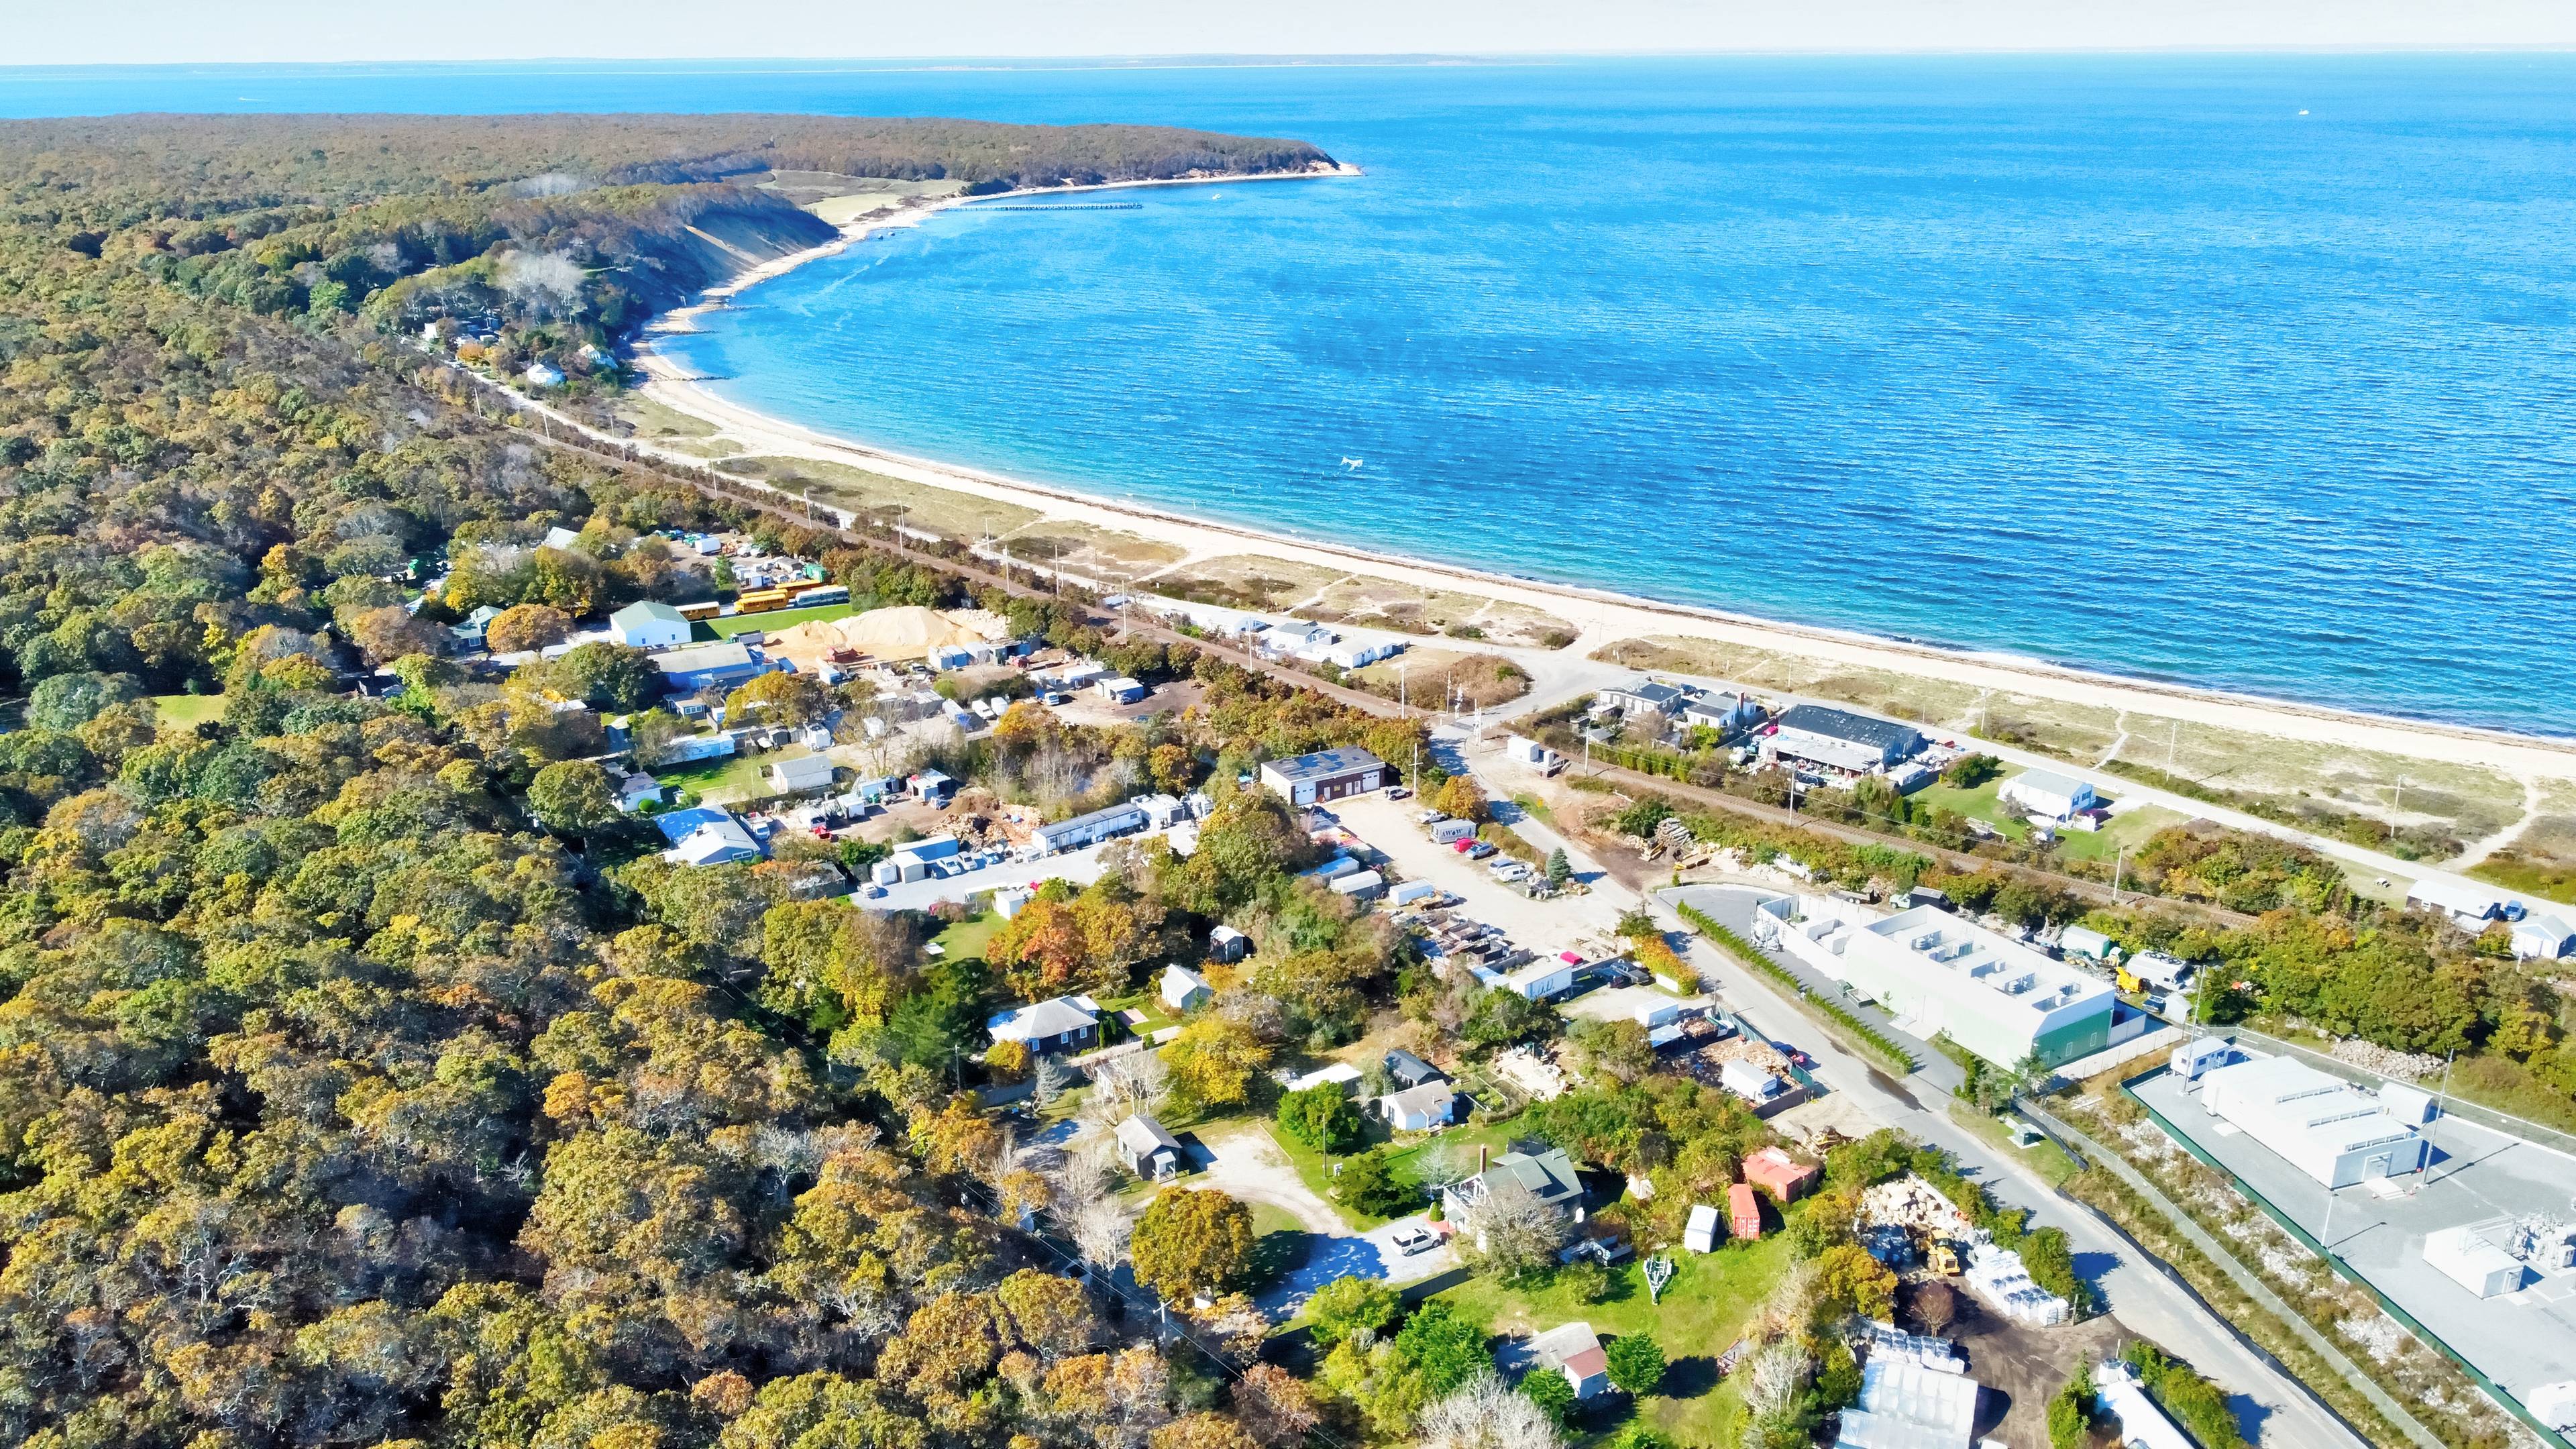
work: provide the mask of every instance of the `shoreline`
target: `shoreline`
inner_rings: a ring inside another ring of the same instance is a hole
[[[1577,640],[1555,654],[1575,661],[1619,640],[1677,636],[2073,704],[2147,713],[2197,724],[2306,743],[2385,752],[2502,771],[2519,779],[2576,780],[2576,740],[2392,715],[2112,673],[1999,652],[1950,648],[1507,574],[1342,543],[1009,477],[861,443],[731,402],[706,387],[651,344],[657,335],[695,330],[692,322],[750,288],[886,229],[913,226],[951,207],[1015,197],[1250,180],[1325,179],[1363,174],[1354,166],[1334,170],[1181,178],[1027,190],[948,200],[846,225],[836,240],[768,262],[648,324],[633,357],[645,377],[637,393],[709,424],[745,444],[744,456],[784,456],[842,463],[912,483],[1022,507],[1049,516],[1142,536],[1186,549],[1185,561],[1250,552],[1434,590],[1474,593],[1558,614],[1577,629]],[[712,461],[655,447],[693,468]],[[1153,593],[1149,579],[1132,587]]]

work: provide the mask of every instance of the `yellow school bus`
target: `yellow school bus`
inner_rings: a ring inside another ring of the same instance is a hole
[[[736,601],[736,612],[743,614],[771,611],[787,607],[791,601],[792,596],[786,589],[766,589],[742,593]]]

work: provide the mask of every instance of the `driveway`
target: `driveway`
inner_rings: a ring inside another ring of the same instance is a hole
[[[1354,1276],[1401,1284],[1427,1278],[1457,1266],[1458,1258],[1445,1237],[1436,1248],[1408,1256],[1394,1246],[1394,1234],[1408,1226],[1439,1228],[1420,1215],[1394,1221],[1363,1233],[1353,1233],[1330,1204],[1310,1190],[1263,1127],[1248,1123],[1217,1137],[1201,1136],[1202,1173],[1186,1185],[1221,1189],[1239,1200],[1269,1205],[1293,1216],[1307,1231],[1306,1251],[1299,1262],[1253,1296],[1258,1304],[1278,1322],[1292,1318],[1316,1291],[1340,1277]]]

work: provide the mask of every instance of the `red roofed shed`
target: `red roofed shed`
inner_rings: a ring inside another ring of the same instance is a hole
[[[1763,1188],[1784,1206],[1795,1201],[1815,1183],[1821,1171],[1817,1165],[1797,1162],[1778,1147],[1767,1147],[1746,1156],[1741,1167],[1747,1183]]]

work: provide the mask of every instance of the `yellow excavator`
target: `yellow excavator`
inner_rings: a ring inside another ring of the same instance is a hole
[[[1950,1241],[1936,1238],[1932,1242],[1926,1261],[1932,1272],[1942,1276],[1958,1276],[1962,1270],[1959,1256],[1954,1245]]]

